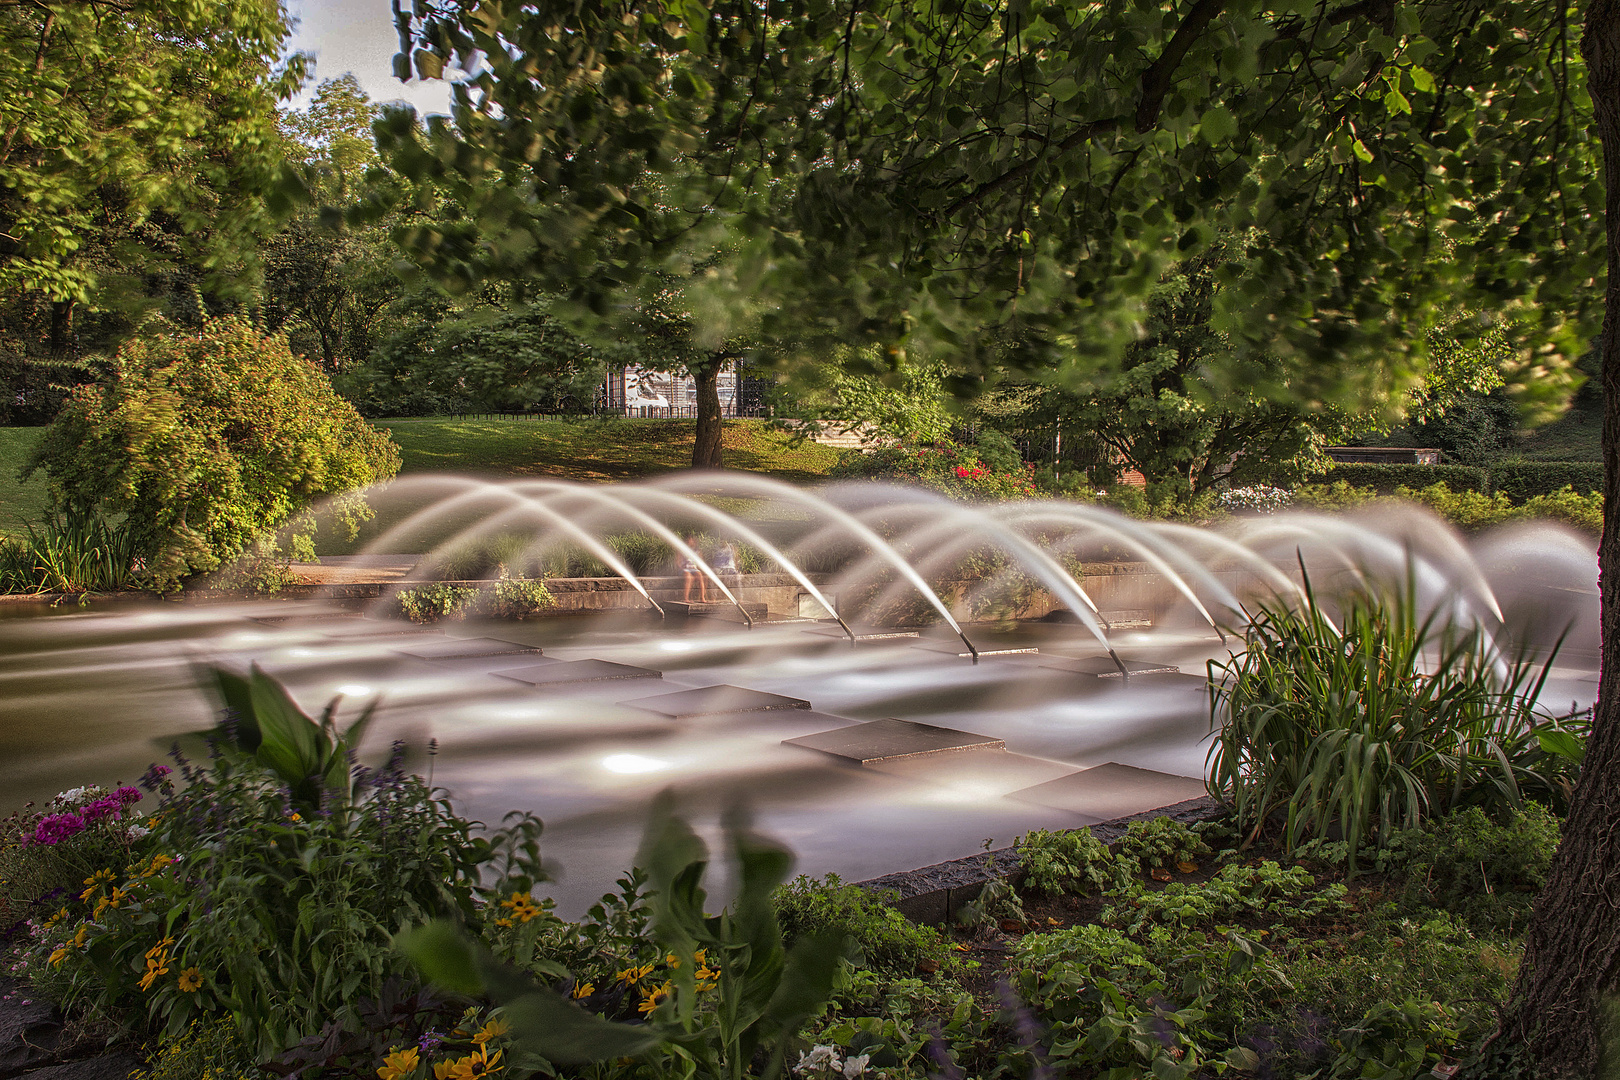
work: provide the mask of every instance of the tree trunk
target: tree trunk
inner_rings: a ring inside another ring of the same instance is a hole
[[[691,371],[694,378],[697,411],[695,439],[692,464],[694,468],[706,468],[717,469],[723,467],[722,454],[722,419],[718,382],[722,359],[715,358],[701,364],[693,365]]]
[[[1590,0],[1582,43],[1603,159],[1608,269],[1601,351],[1604,412],[1602,440],[1605,469],[1605,514],[1599,553],[1602,646],[1600,692],[1579,782],[1545,889],[1538,899],[1527,934],[1524,960],[1497,1037],[1501,1042],[1529,1044],[1547,1076],[1596,1077],[1603,1058],[1613,1070],[1615,1051],[1604,1046],[1620,1036],[1607,1022],[1609,1004],[1620,987],[1620,0]]]

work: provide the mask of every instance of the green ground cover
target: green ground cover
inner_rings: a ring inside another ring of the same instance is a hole
[[[1524,434],[1519,456],[1529,460],[1544,461],[1602,461],[1601,438],[1602,424],[1601,403],[1593,407],[1575,406],[1556,420],[1538,429]]]
[[[513,476],[542,476],[591,481],[627,480],[679,470],[690,465],[696,422],[687,420],[595,419],[465,419],[381,419],[376,425],[388,431],[400,447],[404,462],[402,473],[441,470]],[[811,442],[796,443],[787,434],[770,430],[762,420],[727,420],[723,434],[726,467],[767,474],[788,481],[818,480],[838,461],[838,450]]]

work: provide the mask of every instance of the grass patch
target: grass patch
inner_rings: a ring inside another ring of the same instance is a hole
[[[24,523],[44,517],[47,505],[45,480],[42,474],[37,474],[25,483],[18,480],[18,474],[45,429],[41,427],[0,427],[0,535],[22,536],[25,532]]]
[[[619,481],[676,471],[690,466],[695,428],[695,421],[583,418],[575,420],[492,420],[407,419],[378,421],[400,447],[403,460],[402,473],[437,471],[471,472],[499,476],[543,476],[585,481]],[[729,468],[761,473],[796,483],[821,479],[838,459],[839,450],[811,442],[795,443],[789,435],[769,429],[762,420],[726,420],[723,437],[725,466]]]
[[[1561,417],[1542,427],[1523,434],[1520,448],[1516,456],[1533,461],[1601,461],[1602,410],[1600,404],[1591,408],[1573,407]]]

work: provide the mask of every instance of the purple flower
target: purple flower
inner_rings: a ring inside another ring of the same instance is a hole
[[[165,778],[173,771],[170,767],[153,763],[138,782],[140,786],[151,792],[155,792],[161,784],[165,783]]]
[[[34,844],[50,846],[60,843],[83,831],[88,823],[84,817],[75,813],[66,813],[46,816],[37,824],[33,839]]]

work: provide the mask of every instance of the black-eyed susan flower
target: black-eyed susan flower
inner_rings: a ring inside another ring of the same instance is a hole
[[[394,1049],[385,1057],[384,1064],[377,1070],[380,1080],[400,1080],[414,1071],[420,1062],[418,1049],[414,1046],[403,1049]]]
[[[495,1017],[486,1022],[472,1037],[472,1041],[479,1046],[484,1046],[491,1040],[505,1035],[510,1029],[510,1025],[504,1017]]]
[[[182,992],[193,993],[199,990],[202,983],[202,977],[199,969],[195,967],[189,967],[182,971],[178,979],[178,987]]]
[[[638,1010],[644,1015],[649,1015],[657,1009],[670,995],[672,991],[672,983],[667,981],[658,987],[649,990],[643,989],[643,999],[638,1005]]]
[[[595,992],[595,987],[593,983],[587,982],[576,982],[571,992],[571,996],[576,999],[582,999],[588,997]]]

